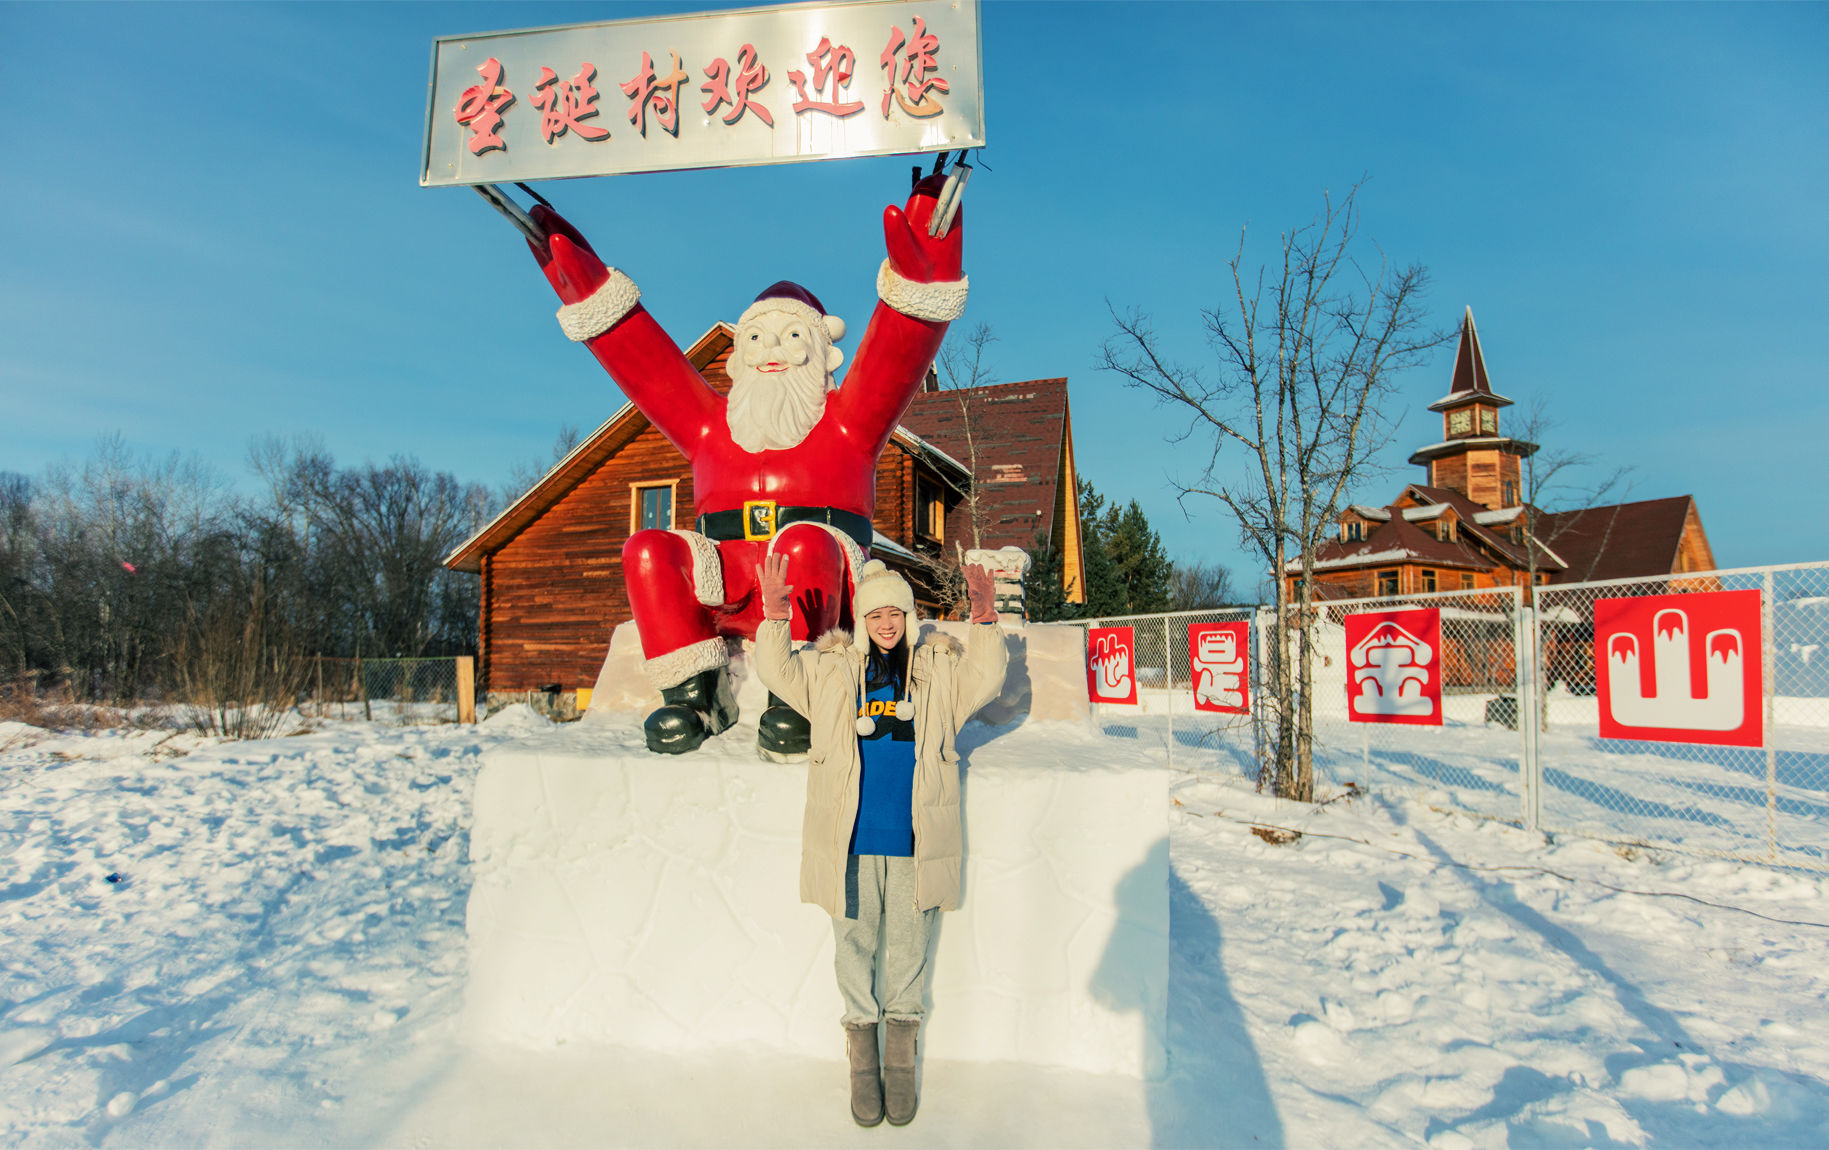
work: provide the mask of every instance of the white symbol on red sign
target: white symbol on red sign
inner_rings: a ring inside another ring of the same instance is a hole
[[[1441,724],[1441,664],[1439,612],[1436,608],[1350,615],[1345,618],[1348,670],[1349,721]]]
[[[1128,627],[1090,628],[1088,635],[1089,647],[1088,666],[1090,698],[1099,702],[1134,704],[1137,700],[1132,661],[1133,640],[1132,629]]]
[[[1248,624],[1244,622],[1190,625],[1190,661],[1193,673],[1194,702],[1197,710],[1238,714],[1248,713],[1248,689],[1246,681]]]
[[[1757,656],[1760,630],[1760,599],[1757,590],[1596,601],[1595,634],[1602,737],[1716,743],[1761,746],[1761,666]],[[1698,670],[1703,684],[1700,694],[1695,690]]]

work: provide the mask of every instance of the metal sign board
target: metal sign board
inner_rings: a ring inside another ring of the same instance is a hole
[[[854,0],[846,3],[812,3],[440,38],[434,42],[421,180],[423,186],[475,184],[952,150],[985,145],[978,0]]]

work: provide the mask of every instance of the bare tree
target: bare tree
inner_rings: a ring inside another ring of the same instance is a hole
[[[538,457],[513,465],[500,490],[504,504],[511,504],[529,490],[555,466],[574,450],[581,441],[582,437],[577,425],[567,422],[559,428],[547,457]]]
[[[1190,424],[1175,441],[1198,437],[1212,442],[1201,475],[1177,485],[1184,503],[1193,496],[1214,500],[1229,510],[1275,582],[1275,629],[1267,663],[1267,737],[1260,742],[1260,786],[1268,782],[1279,796],[1313,801],[1312,641],[1314,557],[1351,483],[1368,477],[1373,450],[1384,442],[1381,406],[1395,373],[1421,363],[1450,333],[1426,326],[1421,306],[1428,275],[1420,265],[1390,268],[1380,252],[1363,262],[1358,257],[1357,185],[1338,202],[1328,196],[1319,217],[1280,236],[1280,264],[1251,271],[1245,266],[1245,235],[1229,260],[1234,298],[1202,312],[1206,334],[1218,362],[1211,376],[1167,357],[1146,315],[1111,308],[1115,330],[1102,347],[1101,366],[1187,415]],[[1222,467],[1222,453],[1228,444],[1249,454],[1250,466],[1241,474]],[[1292,604],[1287,575],[1296,573],[1296,597]]]
[[[1171,610],[1191,610],[1220,608],[1237,605],[1238,601],[1230,569],[1218,563],[1196,561],[1191,563],[1174,562],[1171,570],[1169,596]]]
[[[1576,475],[1596,462],[1590,454],[1565,450],[1545,452],[1540,449],[1523,460],[1522,537],[1528,565],[1527,601],[1533,603],[1543,549],[1555,550],[1555,541],[1571,532],[1578,523],[1584,531],[1597,530],[1602,534],[1599,545],[1590,551],[1594,558],[1604,554],[1617,516],[1617,508],[1602,506],[1622,500],[1629,492],[1630,467],[1621,466],[1593,483],[1582,483]],[[1521,438],[1538,445],[1558,423],[1549,416],[1546,401],[1540,396],[1532,400],[1518,428]],[[1568,577],[1576,582],[1593,577],[1592,565],[1586,570],[1571,570]],[[1577,520],[1568,510],[1592,508],[1598,518]]]
[[[963,501],[967,515],[972,549],[980,549],[988,513],[982,493],[979,452],[980,436],[977,389],[989,383],[995,366],[987,361],[987,351],[997,340],[989,324],[979,323],[956,339],[950,339],[944,344],[936,362],[936,373],[942,390],[952,392],[960,410],[966,459],[962,460],[969,472],[969,485]],[[963,564],[963,548],[955,548],[962,553],[955,557]]]

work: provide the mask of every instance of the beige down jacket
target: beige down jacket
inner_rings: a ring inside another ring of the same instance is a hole
[[[835,917],[842,915],[848,848],[860,801],[861,761],[856,725],[860,682],[866,660],[845,630],[830,631],[811,648],[794,649],[786,621],[765,621],[757,628],[755,649],[757,676],[773,693],[810,721],[811,736],[800,883],[800,900],[816,904]],[[912,673],[916,762],[912,806],[917,910],[957,908],[961,888],[962,838],[958,757],[953,740],[966,719],[1000,693],[1008,657],[1002,629],[994,624],[970,625],[967,644],[931,629],[915,638]]]

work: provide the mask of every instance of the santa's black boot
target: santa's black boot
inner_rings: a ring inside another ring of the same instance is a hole
[[[807,755],[810,747],[810,722],[771,692],[768,696],[768,706],[759,719],[758,740],[758,752],[763,759],[783,763],[797,761]]]
[[[738,711],[732,692],[727,668],[719,667],[698,673],[684,682],[662,690],[664,705],[649,715],[644,724],[647,748],[653,753],[682,754],[697,749],[707,737],[720,733],[736,722]]]

